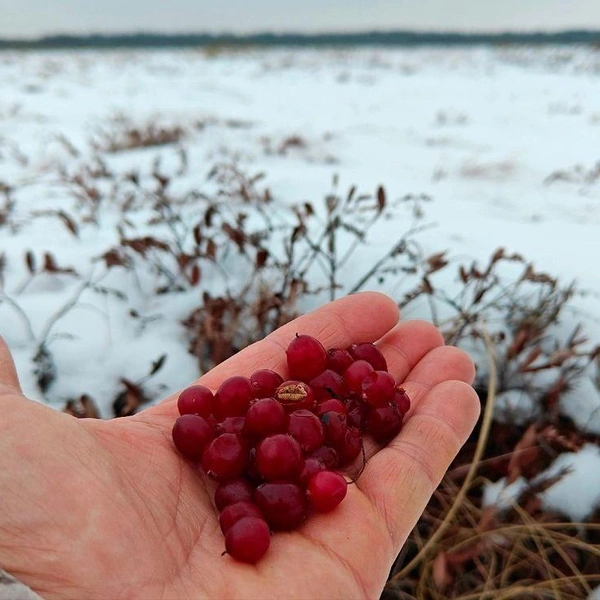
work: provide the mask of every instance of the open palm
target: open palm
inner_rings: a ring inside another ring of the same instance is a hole
[[[363,293],[338,300],[285,326],[209,372],[200,381],[214,390],[230,374],[248,375],[259,367],[285,372],[285,347],[297,332],[315,336],[327,347],[343,347],[354,342],[376,342],[388,360],[389,369],[406,389],[413,402],[402,432],[389,446],[370,457],[357,483],[350,486],[345,501],[331,514],[312,516],[295,532],[275,534],[266,557],[254,566],[238,563],[223,553],[224,545],[212,499],[215,484],[175,453],[170,435],[177,413],[175,396],[132,417],[108,421],[74,418],[23,398],[7,349],[0,343],[0,565],[46,598],[108,599],[113,598],[376,598],[383,588],[390,566],[446,469],[476,422],[480,405],[470,385],[474,373],[472,362],[462,351],[445,346],[436,328],[420,321],[398,323],[397,306],[387,297],[373,293]]]

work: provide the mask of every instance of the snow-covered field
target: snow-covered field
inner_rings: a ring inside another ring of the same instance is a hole
[[[107,417],[121,377],[139,381],[158,357],[167,353],[167,361],[149,385],[157,397],[179,389],[197,376],[197,362],[188,352],[181,321],[198,302],[199,290],[156,297],[152,282],[106,269],[99,257],[118,242],[117,226],[122,216],[107,187],[96,224],[83,222],[84,208],[64,181],[95,154],[93,146],[119,117],[136,124],[179,125],[186,131],[179,144],[101,155],[111,171],[122,175],[135,168],[148,178],[157,155],[163,173],[178,169],[181,147],[186,150],[187,173],[176,181],[181,188],[209,189],[206,175],[216,163],[233,162],[248,172],[263,171],[276,203],[322,199],[337,174],[341,190],[354,185],[371,193],[382,183],[391,199],[424,194],[433,200],[422,204],[429,227],[418,238],[428,252],[447,250],[454,261],[486,260],[497,247],[521,253],[541,269],[568,281],[574,280],[587,294],[574,300],[573,322],[583,320],[591,337],[598,340],[600,285],[597,262],[600,247],[600,50],[583,48],[481,48],[477,49],[359,50],[282,50],[209,53],[202,51],[0,53],[0,250],[5,264],[0,281],[0,331],[13,349],[26,394],[42,400],[34,378],[33,354],[42,339],[48,340],[59,375],[45,398],[60,407],[66,399],[90,393]],[[410,222],[409,212],[405,222],[386,220],[350,266],[348,273],[372,262]],[[600,394],[589,377],[568,413],[600,433]],[[24,257],[31,250],[39,271],[45,251],[53,254],[59,267],[72,267],[80,274],[30,274]],[[89,281],[125,292],[127,300],[89,290]],[[144,236],[146,215],[142,210],[127,227]],[[68,229],[65,214],[77,223],[77,237]],[[393,294],[399,290],[389,279],[382,289]],[[131,309],[146,319],[144,323],[131,317]],[[586,465],[599,459],[590,453]],[[223,286],[215,276],[214,289]]]

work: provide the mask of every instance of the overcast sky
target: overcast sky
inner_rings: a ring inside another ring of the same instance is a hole
[[[160,0],[29,0],[0,0],[0,37],[28,37],[57,32],[72,33],[144,31],[173,32],[207,31],[212,32],[301,31],[336,31],[408,28],[412,29],[478,31],[511,30],[552,30],[570,28],[600,28],[600,0]]]

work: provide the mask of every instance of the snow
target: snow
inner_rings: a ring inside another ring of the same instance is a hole
[[[528,483],[526,479],[522,477],[518,478],[510,484],[506,485],[506,476],[495,482],[488,482],[483,488],[482,506],[487,507],[492,505],[496,506],[499,510],[506,510],[510,508],[516,503],[518,503],[518,499],[521,493],[528,487]]]
[[[543,505],[546,509],[558,511],[568,516],[572,521],[579,522],[586,519],[600,503],[600,448],[592,444],[586,444],[577,452],[560,454],[547,470],[537,476],[533,482],[550,478],[565,472],[564,477],[541,494]]]
[[[600,217],[600,176],[595,176],[600,138],[599,51],[591,48],[525,48],[427,49],[411,50],[249,50],[212,54],[191,50],[152,51],[10,52],[0,53],[0,182],[12,187],[15,204],[11,225],[0,226],[0,250],[6,261],[1,290],[14,302],[0,301],[0,331],[13,350],[25,393],[42,401],[34,379],[32,357],[39,342],[46,337],[60,374],[45,399],[58,407],[85,392],[94,397],[107,417],[121,377],[139,381],[158,357],[167,354],[165,366],[146,384],[157,398],[182,388],[198,376],[197,360],[189,354],[182,321],[199,302],[200,290],[156,296],[154,278],[140,270],[137,281],[120,269],[106,270],[97,258],[119,241],[116,228],[123,218],[108,183],[97,182],[106,198],[96,224],[81,222],[84,212],[57,175],[60,165],[73,176],[94,154],[91,141],[100,139],[118,117],[136,124],[180,125],[187,130],[180,144],[187,151],[189,171],[173,185],[178,193],[215,186],[205,177],[215,163],[233,161],[252,174],[263,170],[276,204],[323,199],[337,174],[341,193],[353,185],[370,194],[382,183],[390,199],[418,196],[429,227],[419,234],[419,242],[428,253],[447,249],[453,262],[485,261],[498,246],[524,255],[540,269],[576,284],[587,293],[574,298],[572,320],[561,324],[566,333],[582,320],[591,334],[598,331],[600,283],[597,273]],[[600,455],[591,445],[575,455],[562,454],[550,470],[570,465],[574,471],[544,494],[545,503],[580,520],[598,503]],[[383,219],[358,256],[354,256],[343,273],[349,290],[363,268],[373,263],[413,221],[411,203],[399,207],[400,220]],[[102,155],[109,169],[121,175],[135,167],[148,182],[157,155],[162,172],[173,172],[181,162],[176,145]],[[600,393],[592,367],[584,379],[560,401],[562,410],[584,428],[600,434]],[[535,408],[534,400],[513,389],[498,397],[497,418],[527,418]],[[29,276],[23,256],[31,250],[39,263],[51,251],[59,265],[72,267],[81,275]],[[486,487],[486,502],[503,505],[520,492],[521,481],[507,487],[500,482]],[[80,219],[76,238],[56,216],[31,217],[36,211],[61,210]],[[133,212],[130,233],[148,234],[148,211],[142,204]],[[217,270],[202,275],[208,290],[218,294],[227,285]],[[126,293],[126,300],[92,290],[96,285]],[[244,267],[232,261],[222,266],[234,280]],[[389,281],[379,287],[394,295],[402,294],[399,282]],[[281,148],[291,136],[300,136],[306,144]],[[414,307],[406,313],[408,318],[427,316]],[[63,315],[60,310],[76,298],[75,308]],[[72,155],[59,136],[74,146],[78,155]],[[456,285],[448,275],[443,285]],[[131,309],[142,317],[131,319]]]

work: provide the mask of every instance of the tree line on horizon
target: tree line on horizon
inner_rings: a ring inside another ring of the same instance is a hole
[[[509,44],[526,45],[593,45],[600,46],[600,30],[570,30],[554,32],[516,32],[482,33],[393,31],[385,32],[377,31],[353,33],[326,33],[312,34],[290,33],[261,33],[244,35],[199,33],[185,34],[171,34],[149,33],[70,35],[62,34],[45,36],[34,39],[14,39],[0,38],[0,49],[58,49],[81,48],[141,48],[164,47],[200,47],[224,45],[231,46],[369,46],[474,45]]]

